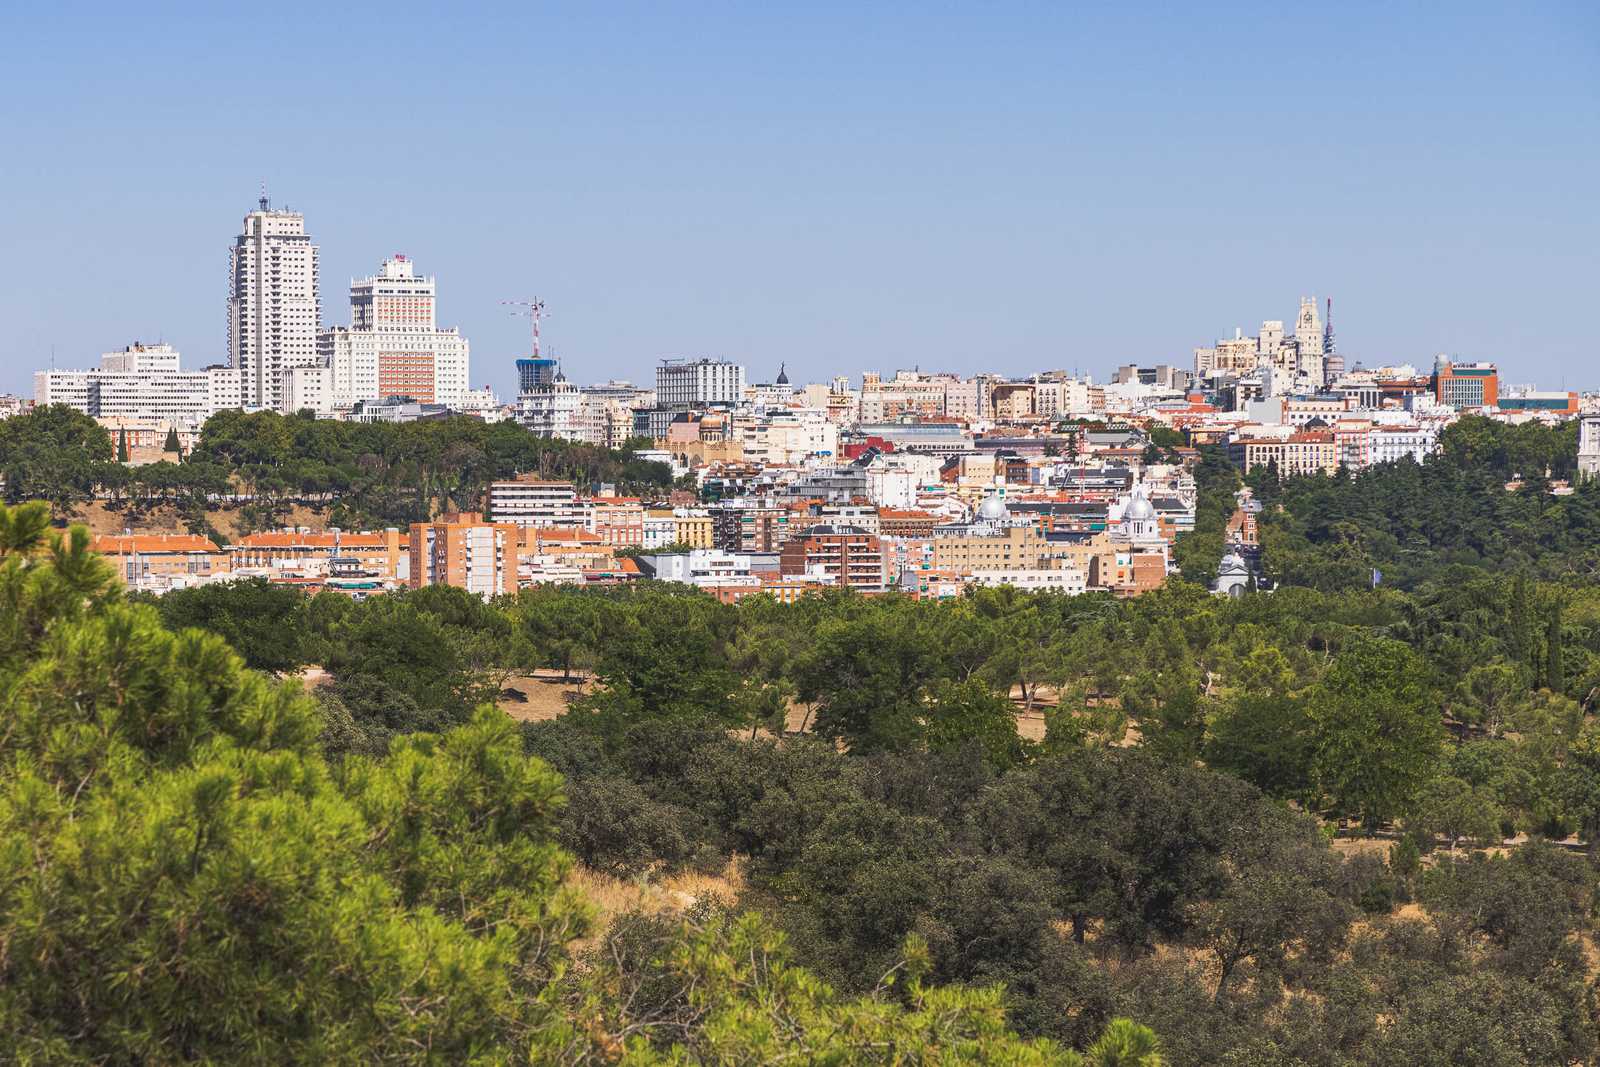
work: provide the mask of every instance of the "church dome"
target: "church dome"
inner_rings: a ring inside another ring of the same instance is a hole
[[[1155,511],[1147,496],[1136,490],[1131,497],[1129,502],[1124,511],[1123,517],[1124,521],[1148,521],[1155,518]]]
[[[789,385],[790,381],[786,373],[786,365],[780,363],[780,371],[777,377],[775,385]]]
[[[998,496],[992,495],[985,499],[977,510],[977,519],[984,521],[998,521],[1008,519],[1010,515],[1009,510],[1003,500]]]

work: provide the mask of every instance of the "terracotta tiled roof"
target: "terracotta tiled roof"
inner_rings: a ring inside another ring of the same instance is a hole
[[[587,544],[604,545],[603,539],[580,527],[525,527],[526,535],[523,543],[534,544],[544,542],[563,542],[578,545]]]
[[[166,553],[200,553],[219,554],[223,551],[207,538],[193,534],[132,534],[128,535],[105,535],[96,537],[91,541],[90,550],[100,554],[113,555],[139,553],[149,554]]]
[[[284,531],[254,533],[238,538],[232,547],[243,548],[334,548],[336,535],[331,532],[315,533],[300,533]],[[384,533],[342,533],[338,535],[338,545],[345,549],[370,548],[383,548],[386,543]]]

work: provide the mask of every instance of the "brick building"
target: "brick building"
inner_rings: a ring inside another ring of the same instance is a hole
[[[787,576],[823,574],[833,578],[840,585],[865,593],[879,593],[886,589],[883,549],[879,537],[859,527],[833,524],[821,524],[810,527],[782,544],[779,557],[780,573]]]

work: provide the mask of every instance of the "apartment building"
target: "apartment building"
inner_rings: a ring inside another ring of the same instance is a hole
[[[715,536],[714,521],[710,512],[706,510],[678,508],[673,510],[674,539],[677,543],[690,545],[696,548],[711,548],[716,544]]]
[[[332,574],[339,563],[385,580],[403,582],[409,579],[410,543],[398,528],[369,532],[286,530],[257,532],[240,537],[227,548],[233,571],[261,570],[273,575],[305,577]]]
[[[491,522],[531,526],[586,526],[584,506],[579,502],[575,485],[571,482],[543,480],[535,476],[524,476],[515,480],[490,483],[486,496],[487,513]]]
[[[518,571],[521,528],[515,524],[487,522],[477,513],[450,514],[435,522],[411,524],[409,535],[409,583],[412,589],[435,585],[448,585],[465,589],[485,598],[515,593],[518,587]]]
[[[879,537],[858,526],[828,523],[811,526],[784,543],[779,554],[779,571],[785,576],[824,575],[832,579],[835,584],[865,593],[882,593],[886,587],[883,549]]]
[[[1272,438],[1241,438],[1230,442],[1228,447],[1230,459],[1245,472],[1274,464],[1281,477],[1322,473],[1332,474],[1338,470],[1340,459],[1340,448],[1333,433],[1325,431],[1309,431]]]
[[[644,544],[645,511],[641,499],[622,497],[595,497],[581,501],[584,511],[584,527],[604,543],[614,547],[638,547]]]
[[[304,216],[297,212],[272,210],[264,195],[257,210],[248,213],[230,251],[230,291],[228,303],[229,364],[240,376],[244,404],[249,407],[282,410],[284,372],[293,367],[319,364],[320,300],[318,290],[318,249],[306,232]]]
[[[879,535],[906,538],[931,538],[936,527],[944,523],[944,517],[931,512],[921,510],[880,507],[878,511]]]
[[[870,372],[864,375],[858,403],[858,418],[865,423],[898,418],[907,414],[925,418],[944,416],[949,383],[945,379],[924,376],[914,371],[900,371],[886,382],[878,374]]]
[[[725,504],[709,509],[713,520],[713,546],[725,552],[776,552],[790,535],[792,513],[785,507],[759,505]]]
[[[598,536],[583,529],[554,527],[522,526],[520,531],[518,574],[519,584],[524,585],[555,574],[576,574],[581,578],[582,572],[611,568],[617,563],[613,547]]]

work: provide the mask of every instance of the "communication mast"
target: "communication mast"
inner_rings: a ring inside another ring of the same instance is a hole
[[[536,359],[541,358],[540,343],[540,321],[544,317],[545,303],[536,297],[529,301],[500,301],[502,305],[523,309],[509,312],[514,315],[530,317],[531,323],[532,357]]]

